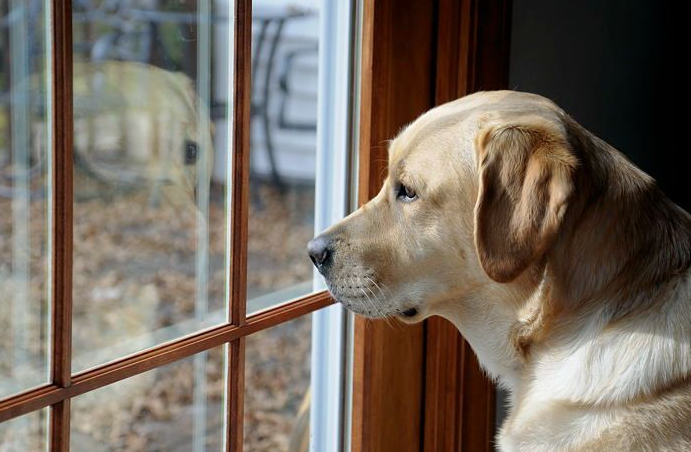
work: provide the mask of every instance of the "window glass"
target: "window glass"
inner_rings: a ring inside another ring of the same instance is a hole
[[[309,440],[310,398],[310,363],[312,316],[304,316],[295,320],[254,334],[246,340],[245,392],[244,401],[245,406],[244,431],[244,452],[287,451],[305,451]]]
[[[50,324],[50,225],[51,174],[49,69],[50,63],[47,42],[48,26],[46,1],[3,0],[0,6],[0,397],[26,389],[47,381],[48,375]]]
[[[248,314],[259,311],[312,291],[312,267],[305,250],[306,243],[314,234],[315,178],[317,154],[317,102],[322,93],[318,92],[320,2],[313,0],[288,1],[254,0],[252,8],[252,113],[251,118],[250,195],[248,262]]]
[[[232,2],[226,0],[202,1],[160,0],[104,1],[75,1],[73,14],[74,44],[74,185],[73,368],[77,371],[222,322],[226,320],[227,241],[227,190],[230,184],[228,138],[232,99],[229,67],[232,56]]]
[[[21,416],[0,424],[0,451],[5,452],[43,452],[47,450],[48,408]]]
[[[223,345],[194,356],[127,379],[74,398],[72,402],[71,417],[70,449],[74,452],[104,452],[108,451],[147,452],[183,452],[222,451],[224,435],[224,372]]]

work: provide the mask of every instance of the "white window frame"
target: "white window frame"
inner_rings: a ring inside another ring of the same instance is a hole
[[[356,1],[346,1],[324,0],[320,11],[319,84],[317,140],[315,211],[315,234],[319,233],[347,215],[353,209],[352,188],[357,186],[357,172],[353,170],[354,141],[352,114],[356,108],[354,101],[353,70],[357,65],[355,15]],[[348,390],[350,379],[349,351],[352,347],[352,335],[348,334],[351,317],[340,305],[334,305],[313,313],[311,370],[310,452],[339,452],[349,449],[347,440],[350,423]],[[326,289],[322,277],[314,270],[314,291]]]

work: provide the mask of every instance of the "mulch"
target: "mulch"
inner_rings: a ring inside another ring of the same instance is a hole
[[[74,216],[73,339],[74,357],[110,346],[129,338],[195,318],[196,217],[194,212],[152,197],[146,190],[116,190],[76,174]],[[110,450],[147,451],[188,451],[193,437],[193,395],[195,366],[193,359],[184,360],[79,397],[73,401],[73,449],[94,452]],[[246,450],[260,452],[285,451],[296,414],[309,385],[311,319],[307,316],[247,338],[246,359],[245,430]],[[266,184],[256,184],[250,212],[248,271],[248,295],[252,297],[312,279],[312,269],[303,249],[313,234],[313,188],[291,186],[283,193]],[[31,215],[29,262],[31,310],[23,328],[29,339],[26,354],[39,369],[45,365],[45,301],[48,287],[44,280],[48,267],[45,200],[35,199],[30,203]],[[211,201],[209,217],[209,311],[222,309],[225,295],[226,218],[222,198],[216,193]],[[221,347],[210,351],[201,372],[206,375],[206,449],[219,451],[223,429],[223,358]],[[12,241],[11,199],[0,198],[0,278],[7,278],[11,271]],[[3,308],[0,312],[0,380],[13,372],[11,356],[14,342],[12,310]],[[12,451],[7,435],[17,435],[0,427],[0,452]],[[0,294],[0,306],[11,306],[7,279]],[[32,432],[43,427],[41,422],[30,422]],[[85,361],[84,366],[99,364]]]

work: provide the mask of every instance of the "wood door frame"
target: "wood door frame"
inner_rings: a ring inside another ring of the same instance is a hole
[[[386,142],[406,124],[431,107],[475,91],[506,88],[508,83],[511,0],[437,0],[426,2],[411,0],[363,0],[359,159],[360,165],[359,203],[363,204],[378,193],[386,172],[387,149]],[[471,349],[451,324],[439,318],[430,319],[418,325],[397,328],[380,321],[370,321],[358,318],[355,325],[353,383],[352,452],[471,452],[492,450],[495,425],[495,395],[493,386],[484,376]]]

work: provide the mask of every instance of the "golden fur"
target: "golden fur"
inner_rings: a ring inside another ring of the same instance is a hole
[[[389,174],[380,193],[366,205],[322,234],[330,243],[331,261],[323,271],[332,294],[351,311],[371,317],[395,317],[414,323],[435,314],[452,321],[470,343],[487,373],[510,391],[509,415],[497,438],[502,452],[603,451],[691,451],[691,285],[688,278],[691,261],[691,216],[671,202],[646,175],[612,147],[586,131],[551,101],[532,94],[503,91],[474,94],[431,110],[403,130],[389,145]],[[401,184],[418,194],[413,201],[401,196]]]

